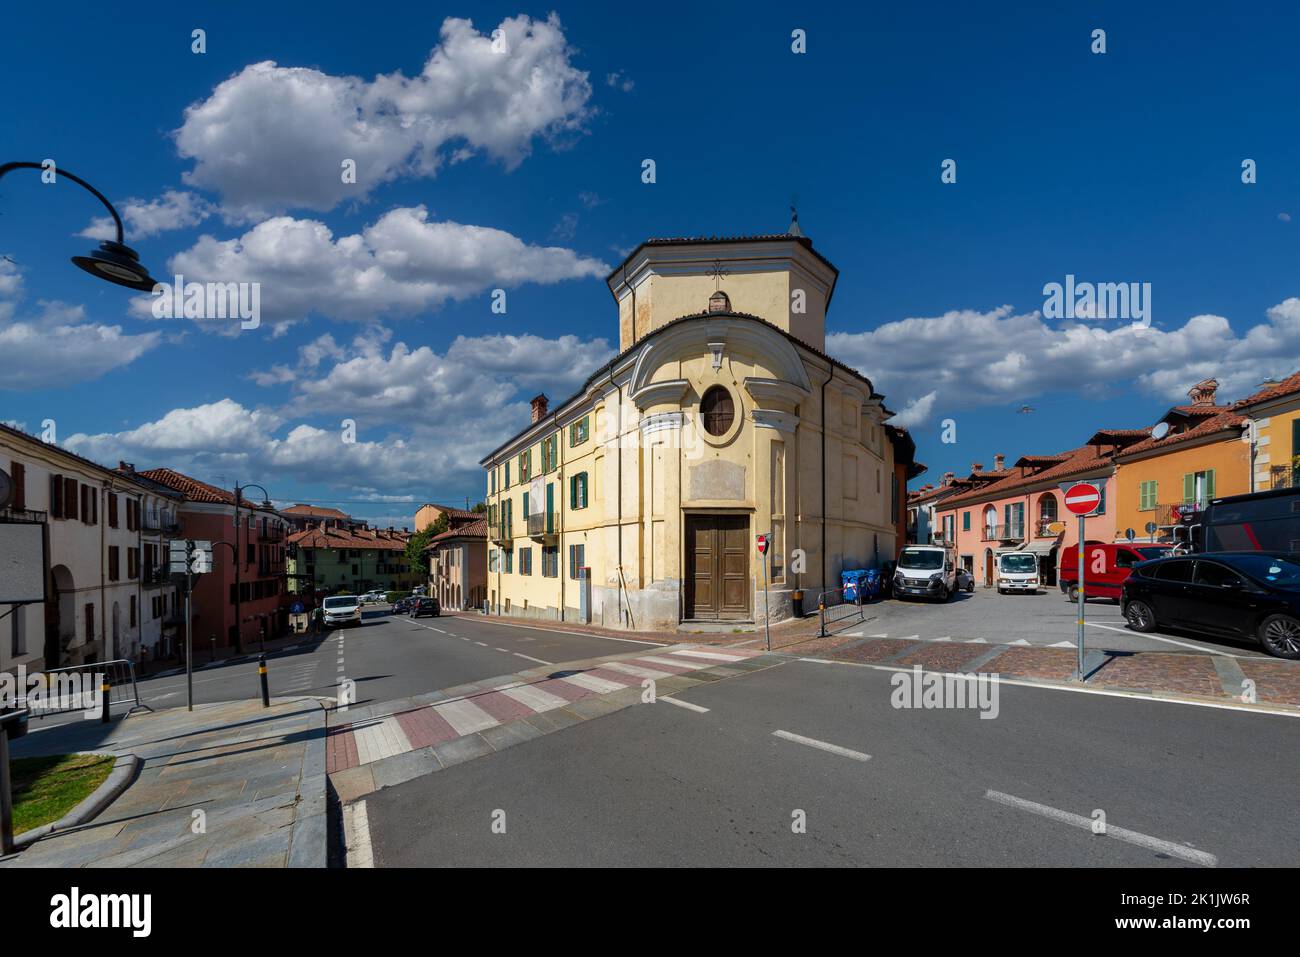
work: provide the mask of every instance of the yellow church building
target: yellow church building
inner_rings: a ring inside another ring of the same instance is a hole
[[[800,590],[805,608],[815,608],[819,592],[838,586],[841,569],[876,567],[895,557],[904,540],[906,480],[922,468],[911,461],[914,446],[904,430],[885,425],[891,414],[868,379],[824,353],[825,319],[839,272],[801,233],[796,218],[786,233],[744,237],[646,240],[606,280],[618,307],[620,351],[575,393],[552,408],[543,395],[533,400],[531,423],[481,460],[487,474],[489,611],[500,614],[587,622],[638,630],[669,630],[695,623],[776,621],[791,615],[793,592]],[[764,605],[764,568],[755,544],[757,534],[770,536]]]

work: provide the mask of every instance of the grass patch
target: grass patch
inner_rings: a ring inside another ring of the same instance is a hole
[[[100,786],[115,766],[115,758],[111,756],[79,754],[16,758],[11,763],[12,770],[14,833],[18,834],[58,820]]]

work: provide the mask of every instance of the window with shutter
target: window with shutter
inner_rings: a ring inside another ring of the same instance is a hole
[[[64,481],[61,475],[50,475],[50,500],[49,509],[51,518],[64,518]]]
[[[77,519],[79,514],[78,507],[79,486],[76,478],[66,477],[64,481],[64,514],[65,518],[73,520]]]
[[[118,528],[118,495],[114,492],[110,490],[108,497],[108,524],[110,528]]]

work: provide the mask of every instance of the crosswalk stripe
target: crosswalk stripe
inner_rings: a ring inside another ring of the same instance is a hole
[[[670,677],[672,673],[637,666],[620,662],[607,662],[601,667],[638,677],[656,679]]]
[[[599,693],[607,693],[620,690],[627,686],[612,681],[585,674],[579,673],[565,676],[561,680],[579,687]]]
[[[500,722],[469,700],[459,700],[435,705],[434,710],[456,730],[458,734],[465,735],[496,726]]]
[[[501,693],[538,712],[542,712],[563,707],[568,704],[567,700],[543,690],[527,685],[501,690]]]
[[[734,662],[746,660],[744,656],[738,656],[719,653],[687,649],[671,651],[670,654],[675,655],[709,659],[721,661]]]

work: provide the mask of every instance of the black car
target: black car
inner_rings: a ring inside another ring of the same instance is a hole
[[[1247,551],[1202,553],[1167,557],[1136,564],[1122,587],[1121,608],[1130,628],[1145,633],[1161,625],[1209,634],[1257,640],[1269,654],[1285,659],[1300,660],[1300,555],[1294,553]]]
[[[400,599],[393,603],[392,614],[405,614],[409,612],[410,607],[414,600],[408,596]]]
[[[440,616],[440,607],[439,603],[436,599],[428,597],[412,598],[409,610],[410,617],[417,618],[423,616]]]

